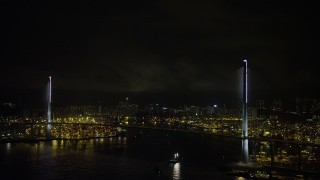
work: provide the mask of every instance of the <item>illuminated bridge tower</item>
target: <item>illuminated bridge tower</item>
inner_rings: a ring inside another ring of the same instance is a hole
[[[243,112],[242,132],[242,161],[243,163],[247,163],[249,162],[249,158],[248,139],[248,124],[247,107],[248,99],[247,94],[248,96],[247,89],[247,82],[248,84],[247,77],[247,60],[243,60],[243,84],[242,82],[243,88],[243,99],[242,97],[243,105],[243,109],[242,114]]]
[[[47,138],[51,138],[51,131],[52,127],[51,122],[52,124],[52,117],[51,106],[52,98],[51,100],[52,96],[52,91],[51,76],[49,76],[48,89],[48,104],[47,117],[47,121],[46,136]]]

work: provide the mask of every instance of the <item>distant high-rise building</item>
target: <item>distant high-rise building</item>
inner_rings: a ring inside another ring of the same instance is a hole
[[[282,101],[279,99],[275,99],[274,101],[273,99],[273,104],[272,109],[276,111],[281,111],[282,109]]]
[[[305,114],[310,114],[313,110],[315,106],[317,101],[315,100],[317,99],[307,98],[296,98],[296,113],[300,115]]]
[[[257,108],[251,107],[252,108],[248,108],[248,116],[249,116],[251,120],[256,119],[258,116],[258,112]]]
[[[102,102],[98,101],[98,113],[97,113],[100,117],[102,114],[102,108],[101,103]]]
[[[265,104],[264,100],[258,100],[257,103],[257,107],[260,109],[265,109]]]

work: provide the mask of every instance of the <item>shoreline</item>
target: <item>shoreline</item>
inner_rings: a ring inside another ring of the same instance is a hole
[[[115,136],[96,137],[82,138],[48,138],[20,138],[14,139],[0,140],[0,144],[11,143],[31,143],[44,142],[48,142],[56,140],[67,140],[72,141],[85,140],[98,139],[109,138],[116,137],[120,137],[117,135],[113,135]]]

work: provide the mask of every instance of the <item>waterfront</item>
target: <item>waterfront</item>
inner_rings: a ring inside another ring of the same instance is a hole
[[[4,143],[0,145],[2,177],[5,179],[15,179],[23,177],[25,179],[129,179],[213,179],[218,176],[221,179],[237,179],[220,171],[216,168],[223,163],[239,161],[241,156],[240,140],[229,138],[216,137],[198,134],[173,132],[153,130],[147,130],[129,129],[127,132],[127,137],[107,138],[86,140],[54,140],[50,142],[26,143]],[[183,158],[183,162],[178,163],[173,166],[169,166],[168,161],[174,152],[179,152]],[[162,175],[159,176],[153,172],[156,166],[162,171]]]

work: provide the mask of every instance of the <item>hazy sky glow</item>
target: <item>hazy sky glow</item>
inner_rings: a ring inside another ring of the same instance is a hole
[[[3,40],[1,40],[2,51],[1,58],[1,97],[5,99],[24,94],[40,92],[44,89],[49,74],[53,77],[54,91],[61,99],[71,95],[83,97],[93,93],[93,99],[114,94],[165,94],[166,99],[174,96],[179,101],[188,97],[177,97],[176,94],[201,94],[201,98],[212,98],[214,93],[234,91],[233,78],[243,59],[248,59],[251,76],[251,90],[261,97],[266,92],[273,92],[278,95],[286,94],[299,95],[306,93],[313,95],[319,90],[320,76],[319,69],[316,65],[318,45],[317,10],[315,5],[304,2],[283,2],[266,0],[258,1],[243,1],[231,0],[209,1],[122,1],[100,3],[69,1],[63,3],[35,1],[13,2],[9,1],[1,3]]]

